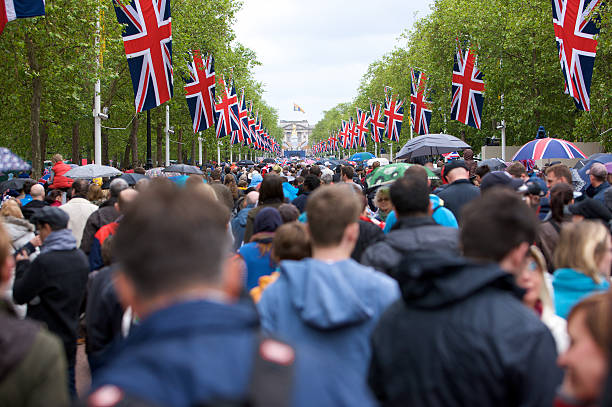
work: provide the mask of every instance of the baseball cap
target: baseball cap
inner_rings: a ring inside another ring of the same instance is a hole
[[[514,178],[505,171],[494,171],[486,174],[482,179],[480,187],[482,192],[488,189],[495,187],[503,187],[510,188],[516,191],[520,189],[523,185],[523,180]]]
[[[603,203],[597,200],[590,198],[586,198],[574,204],[568,206],[568,210],[573,214],[582,216],[586,219],[598,219],[603,221],[608,222],[612,219],[612,214]]]
[[[52,229],[62,229],[67,227],[69,219],[69,215],[63,210],[56,207],[45,206],[36,211],[32,217],[31,222],[35,224],[49,224]]]

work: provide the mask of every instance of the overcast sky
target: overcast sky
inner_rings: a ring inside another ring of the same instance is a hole
[[[331,0],[244,0],[244,5],[239,13],[236,26],[237,40],[256,52],[258,60],[263,64],[255,70],[255,78],[264,84],[266,102],[278,110],[280,119],[289,120],[307,119],[312,126],[323,117],[323,112],[342,102],[348,102],[354,99],[361,79],[370,64],[400,44],[397,39],[405,29],[411,28],[415,20],[426,15],[433,0],[353,0],[349,1]],[[294,102],[301,106],[307,114],[292,111]]]

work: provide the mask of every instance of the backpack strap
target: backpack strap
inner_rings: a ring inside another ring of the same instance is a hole
[[[556,222],[554,220],[550,219],[549,222],[553,227],[558,234],[560,234],[561,230],[561,229],[560,225]]]
[[[293,347],[275,338],[266,337],[259,333],[254,359],[248,398],[252,407],[287,407],[291,405],[293,390],[295,351]]]

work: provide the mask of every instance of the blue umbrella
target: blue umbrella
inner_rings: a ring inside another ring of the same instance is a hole
[[[356,153],[348,160],[351,161],[366,161],[375,157],[372,153],[366,152],[358,152],[360,153]]]
[[[31,166],[9,150],[9,149],[4,147],[0,147],[0,172],[21,171],[31,171]]]

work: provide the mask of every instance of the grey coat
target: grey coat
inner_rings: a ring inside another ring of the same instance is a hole
[[[431,217],[409,217],[401,218],[384,240],[369,247],[361,257],[361,263],[374,268],[379,271],[389,274],[400,262],[401,258],[410,252],[428,250],[454,251],[459,254],[458,229],[437,225]]]

